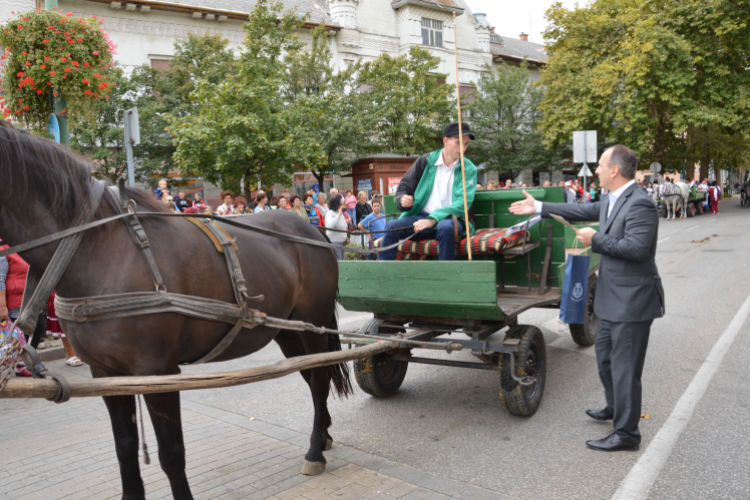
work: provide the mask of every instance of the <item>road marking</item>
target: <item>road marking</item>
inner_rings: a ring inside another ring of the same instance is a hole
[[[691,227],[686,230],[687,231],[691,231],[691,230],[696,228],[700,226],[701,225],[703,224],[698,224],[696,225]]]
[[[612,500],[646,500],[653,484],[666,463],[678,439],[690,420],[697,405],[700,401],[745,321],[750,313],[750,296],[748,296],[728,327],[716,343],[668,418],[646,450],[613,495]]]
[[[668,240],[672,237],[667,237],[657,241],[657,244]]]

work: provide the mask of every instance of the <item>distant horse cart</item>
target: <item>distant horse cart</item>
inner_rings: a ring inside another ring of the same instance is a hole
[[[706,201],[707,192],[698,190],[697,184],[690,187],[685,183],[681,182],[676,183],[668,182],[664,182],[660,187],[660,194],[657,201],[660,215],[666,219],[675,219],[679,211],[679,218],[688,218],[703,214],[704,210],[703,206]]]

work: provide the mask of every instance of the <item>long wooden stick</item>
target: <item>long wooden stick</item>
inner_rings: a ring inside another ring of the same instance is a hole
[[[331,353],[315,354],[286,359],[273,365],[223,373],[156,376],[132,376],[89,379],[68,379],[71,389],[71,397],[90,397],[147,394],[228,387],[279,378],[300,371],[359,359],[399,348],[399,341],[382,341],[368,346]],[[31,379],[11,378],[0,394],[0,399],[15,398],[54,398],[58,391],[58,383],[52,379]]]
[[[463,193],[465,218],[467,237],[467,248],[468,260],[472,261],[470,222],[469,223],[465,168],[465,162],[463,140],[462,117],[460,95],[460,89],[458,63],[458,50],[457,33],[456,12],[453,13],[454,27],[455,61],[456,71],[456,91],[458,107],[458,125],[459,131],[460,153]]]

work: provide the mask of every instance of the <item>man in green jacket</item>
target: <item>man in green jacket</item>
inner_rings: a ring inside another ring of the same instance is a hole
[[[440,260],[454,260],[456,248],[453,215],[458,218],[458,235],[463,234],[465,229],[464,212],[463,183],[460,164],[460,144],[458,123],[450,123],[445,127],[443,137],[444,149],[421,156],[410,168],[400,182],[396,192],[395,199],[398,208],[402,213],[399,218],[388,223],[382,246],[389,246],[417,232],[413,240],[437,239],[438,243]],[[476,189],[477,168],[470,160],[465,159],[466,193],[468,206],[472,205]],[[462,123],[462,130],[464,151],[473,137],[467,123]],[[379,255],[378,260],[394,260],[398,250],[394,248]],[[469,228],[473,233],[473,227],[469,223]]]

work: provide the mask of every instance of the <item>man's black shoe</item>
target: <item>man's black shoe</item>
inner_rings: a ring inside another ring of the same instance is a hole
[[[599,421],[605,421],[613,419],[613,412],[606,409],[601,410],[586,410],[586,414],[593,419]]]
[[[594,450],[611,452],[614,451],[635,451],[639,449],[639,443],[635,443],[634,441],[624,438],[615,433],[613,433],[605,438],[597,440],[592,440],[586,441],[586,445]]]

